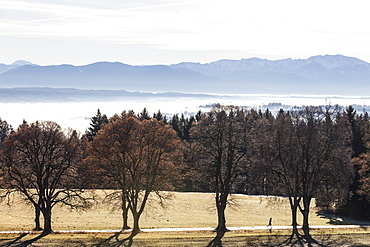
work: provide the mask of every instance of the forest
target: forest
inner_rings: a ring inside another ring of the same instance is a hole
[[[139,113],[124,111],[109,118],[98,110],[96,115],[92,117],[90,125],[83,136],[71,129],[65,130],[53,121],[24,122],[15,129],[4,120],[0,120],[0,175],[1,199],[4,204],[13,193],[19,193],[35,209],[35,229],[42,230],[44,235],[52,233],[52,210],[55,205],[65,205],[73,210],[90,207],[94,201],[94,190],[109,189],[106,200],[119,201],[122,214],[122,229],[132,228],[131,238],[140,233],[140,218],[147,204],[151,203],[149,196],[155,194],[160,202],[167,200],[164,191],[190,191],[214,193],[217,212],[217,235],[221,238],[227,230],[225,211],[230,194],[274,195],[289,197],[293,234],[299,236],[297,217],[303,216],[303,235],[310,236],[309,218],[311,203],[315,202],[323,212],[344,215],[357,219],[370,219],[370,157],[369,148],[370,120],[368,114],[359,114],[350,106],[344,110],[337,106],[306,107],[295,111],[281,111],[274,116],[270,111],[247,110],[241,107],[216,105],[208,112],[201,112],[189,117],[175,115],[168,119],[159,111],[151,115],[145,108]],[[130,213],[134,224],[130,227],[127,220]],[[39,222],[42,215],[43,223]]]

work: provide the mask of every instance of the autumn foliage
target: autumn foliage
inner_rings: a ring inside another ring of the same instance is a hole
[[[93,141],[89,143],[88,154],[86,161],[96,171],[94,172],[100,179],[101,186],[111,188],[119,189],[124,220],[123,224],[123,228],[127,228],[127,212],[130,211],[134,219],[134,231],[139,231],[139,218],[143,211],[149,196],[153,191],[159,195],[160,191],[167,190],[172,190],[180,169],[182,154],[181,150],[182,144],[176,133],[171,127],[156,119],[144,120],[141,121],[134,117],[123,117],[112,120],[109,124],[104,126]]]

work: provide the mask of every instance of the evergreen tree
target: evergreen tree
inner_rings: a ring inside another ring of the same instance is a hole
[[[158,110],[158,112],[153,114],[153,118],[157,119],[159,121],[163,121],[163,123],[167,123],[167,120],[166,116],[162,114],[160,110]]]
[[[146,108],[144,108],[141,113],[138,114],[138,117],[141,121],[146,120],[150,120],[151,118],[149,114],[149,113]]]
[[[265,117],[267,119],[271,119],[273,116],[270,110],[267,108],[263,115],[263,117]]]
[[[92,141],[98,132],[102,127],[103,125],[108,123],[108,119],[106,115],[104,114],[102,115],[100,111],[98,108],[97,113],[93,118],[92,116],[90,126],[87,130],[86,133],[86,135],[89,141]]]
[[[352,135],[352,137],[353,157],[357,157],[366,152],[366,148],[364,142],[365,133],[364,129],[366,124],[367,116],[366,118],[361,115],[359,116],[356,111],[352,106],[349,106],[346,110],[346,115],[351,125]]]
[[[193,116],[192,116],[189,118],[185,118],[184,114],[181,115],[181,118],[179,118],[178,114],[174,115],[173,116],[169,123],[177,133],[180,139],[188,141],[190,138],[190,129],[192,128],[193,124],[196,120],[197,119]]]
[[[7,137],[12,131],[12,126],[8,124],[4,119],[3,121],[0,117],[0,144],[4,141],[5,137]]]
[[[181,138],[183,140],[188,140],[189,138],[188,121],[188,119],[184,117],[184,114],[181,114],[180,123],[180,124]]]
[[[364,192],[364,191],[368,191],[362,187],[366,178],[366,173],[369,159],[366,146],[368,142],[369,124],[369,117],[367,113],[363,116],[357,114],[356,110],[351,106],[346,109],[345,113],[350,124],[352,132],[352,147],[353,151],[352,156],[352,161],[355,174],[354,178],[349,190],[349,193],[351,196],[347,203],[340,208],[340,213],[359,219],[370,219],[370,200],[368,200]]]
[[[180,138],[181,138],[182,134],[181,136],[181,131],[179,127],[180,125],[180,120],[178,116],[178,114],[176,114],[172,116],[172,118],[169,123],[172,127],[177,133]]]
[[[195,121],[198,122],[201,120],[202,114],[201,110],[199,110],[195,116]]]

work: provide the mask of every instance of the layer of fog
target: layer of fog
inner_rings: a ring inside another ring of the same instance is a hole
[[[0,119],[5,120],[15,128],[25,120],[30,123],[40,120],[48,120],[57,122],[64,128],[72,128],[84,133],[89,126],[90,118],[96,114],[98,108],[109,117],[113,116],[115,113],[119,114],[124,110],[133,110],[137,113],[141,112],[145,106],[151,115],[159,110],[168,116],[175,114],[183,114],[187,116],[194,114],[199,110],[206,111],[211,107],[204,107],[217,103],[228,105],[247,106],[256,109],[265,109],[269,103],[281,103],[287,110],[293,106],[314,105],[343,105],[341,106],[356,105],[361,106],[370,105],[370,97],[344,97],[319,95],[313,96],[291,95],[216,95],[212,97],[205,97],[151,98],[130,98],[109,102],[71,102],[49,103],[0,103]],[[282,107],[278,104],[276,108]]]

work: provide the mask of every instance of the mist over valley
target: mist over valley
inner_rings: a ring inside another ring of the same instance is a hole
[[[168,65],[134,66],[116,62],[99,62],[83,66],[65,65],[41,66],[21,60],[9,65],[0,64],[0,117],[15,127],[22,123],[23,119],[29,122],[40,120],[49,120],[56,121],[65,128],[70,127],[83,132],[89,125],[90,118],[95,115],[98,108],[109,117],[124,110],[133,110],[138,113],[145,108],[152,114],[159,110],[169,118],[175,114],[194,115],[198,110],[207,111],[215,104],[234,105],[263,110],[268,109],[275,112],[281,109],[288,110],[307,105],[340,105],[344,107],[351,105],[360,113],[366,112],[370,103],[370,64],[359,59],[340,55],[326,55],[296,60],[291,59],[271,60],[255,58],[236,60],[221,60],[207,64],[193,63],[183,63]]]

